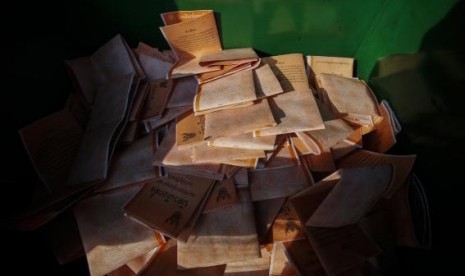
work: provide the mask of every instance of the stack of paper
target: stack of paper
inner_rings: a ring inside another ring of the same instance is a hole
[[[385,153],[395,144],[400,125],[386,100],[379,103],[366,83],[353,77],[353,58],[311,56],[295,53],[260,58],[252,48],[222,49],[213,10],[165,12],[161,30],[172,50],[162,51],[141,42],[134,50],[129,49],[121,36],[117,36],[89,57],[67,61],[76,90],[66,108],[24,128],[19,132],[37,172],[46,189],[35,206],[35,214],[25,221],[37,227],[72,205],[91,275],[286,275],[339,275],[380,270],[371,260],[384,253],[384,244],[429,247],[429,230],[427,205],[417,178],[409,176],[415,160],[415,155],[391,155]],[[417,205],[409,206],[409,191],[414,191]],[[421,215],[422,220],[413,220],[413,213]],[[393,229],[392,236],[385,235],[386,229]]]

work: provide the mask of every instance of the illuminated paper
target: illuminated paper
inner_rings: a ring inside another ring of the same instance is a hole
[[[270,105],[274,115],[277,117],[278,123],[276,126],[261,130],[255,131],[254,136],[263,136],[283,134],[320,129],[324,129],[324,125],[313,95],[310,91],[294,91],[289,93],[280,94],[270,99]]]
[[[130,216],[154,229],[158,230],[164,234],[170,237],[176,238],[194,215],[198,211],[199,205],[213,184],[213,180],[192,176],[177,175],[172,173],[167,177],[145,184],[140,191],[124,208],[125,212]]]
[[[268,128],[275,125],[277,125],[270,107],[266,100],[262,100],[250,106],[209,113],[205,115],[205,138],[212,137],[231,136],[245,133],[249,133],[258,130]]]
[[[186,243],[178,243],[178,267],[182,269],[186,269],[198,267],[203,267],[233,262],[259,258],[260,253],[253,215],[253,210],[250,198],[247,192],[239,192],[239,203],[232,206],[223,208],[212,212],[202,214],[197,223],[193,232],[196,234],[190,236]],[[236,222],[241,221],[241,223]]]
[[[251,102],[257,99],[256,95],[252,70],[245,70],[234,74],[229,75],[213,81],[199,85],[194,100],[193,108],[196,115],[203,114],[229,106],[239,105],[245,103]]]
[[[160,27],[161,32],[170,46],[171,50],[175,53],[177,60],[169,75],[172,77],[179,77],[219,70],[221,66],[200,66],[200,58],[204,53],[211,52],[217,52],[222,49],[215,20],[213,10],[204,10],[202,11],[177,11],[160,14],[166,26]]]
[[[90,273],[92,275],[104,275],[116,269],[131,260],[153,249],[159,245],[155,232],[144,226],[137,223],[124,215],[122,208],[130,198],[136,194],[141,187],[132,186],[104,193],[97,194],[80,202],[74,211],[86,254]]]

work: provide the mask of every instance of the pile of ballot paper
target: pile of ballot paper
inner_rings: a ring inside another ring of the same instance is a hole
[[[371,275],[396,270],[395,246],[428,248],[430,242],[429,217],[426,199],[420,183],[411,171],[416,155],[394,155],[384,154],[395,144],[400,125],[386,100],[380,103],[364,81],[353,77],[353,58],[305,56],[298,52],[260,58],[252,48],[222,49],[213,10],[162,13],[164,26],[160,28],[171,49],[163,51],[142,43],[132,50],[119,34],[90,56],[66,61],[74,89],[65,108],[20,130],[21,137],[41,181],[31,211],[17,222],[19,228],[35,228],[42,225],[60,262],[64,264],[84,253],[92,275]]]

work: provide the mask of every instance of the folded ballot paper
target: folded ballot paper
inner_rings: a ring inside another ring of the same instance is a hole
[[[164,25],[160,29],[170,48],[163,50],[141,42],[132,50],[119,34],[90,56],[66,61],[74,89],[65,108],[26,126],[19,133],[40,180],[34,201],[20,223],[25,228],[37,228],[72,206],[91,275],[367,275],[383,274],[382,262],[371,261],[389,255],[395,245],[428,248],[431,242],[428,206],[420,180],[411,173],[416,155],[393,155],[388,151],[394,146],[401,127],[393,109],[385,99],[379,102],[364,80],[354,78],[354,59],[349,57],[316,56],[291,53],[273,56],[257,56],[257,50],[249,47],[226,49],[222,48],[214,10],[168,12],[161,15]],[[68,248],[78,248],[74,238]]]

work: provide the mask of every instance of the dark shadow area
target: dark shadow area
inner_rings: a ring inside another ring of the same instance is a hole
[[[379,98],[385,98],[392,104],[403,125],[403,130],[398,138],[399,142],[390,152],[397,154],[406,154],[413,153],[418,155],[414,170],[422,182],[429,201],[432,225],[432,250],[428,251],[405,248],[398,248],[397,252],[402,270],[407,275],[465,271],[461,254],[454,253],[465,245],[464,230],[461,221],[465,190],[462,172],[465,161],[465,150],[463,146],[465,139],[465,36],[465,2],[461,1],[451,9],[447,16],[425,34],[418,53],[409,55],[397,55],[379,61],[374,71],[370,82]]]
[[[32,232],[7,231],[3,222],[15,214],[28,208],[38,179],[18,135],[18,130],[36,120],[63,108],[71,89],[71,83],[66,73],[64,60],[90,55],[104,43],[120,32],[131,47],[136,47],[139,40],[162,49],[168,48],[158,27],[162,25],[160,13],[178,9],[174,1],[148,0],[135,1],[72,0],[70,1],[23,1],[13,3],[3,10],[3,15],[0,20],[2,28],[1,64],[5,98],[1,112],[3,120],[2,144],[6,150],[3,158],[0,181],[3,191],[4,198],[1,202],[2,218],[2,234],[6,257],[5,263],[12,267],[15,275],[88,275],[86,260],[83,258],[61,267],[44,239],[40,230]]]

